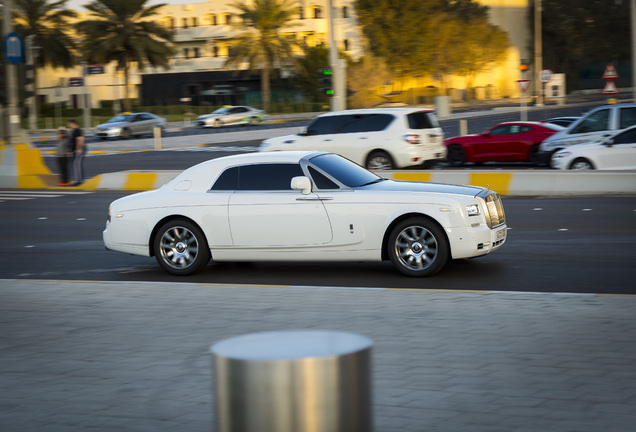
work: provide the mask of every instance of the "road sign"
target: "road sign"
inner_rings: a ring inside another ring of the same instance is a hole
[[[105,72],[105,66],[103,65],[88,65],[90,66],[86,66],[86,73],[89,75],[100,74],[104,74]]]
[[[602,92],[602,94],[606,95],[613,94],[618,94],[619,92],[613,80],[614,79],[608,79],[604,88]]]
[[[68,86],[71,87],[80,87],[84,85],[84,79],[81,77],[70,77],[72,78],[68,78]]]
[[[605,79],[611,80],[612,79],[616,79],[620,78],[613,64],[607,64],[607,65],[603,74],[602,78]]]
[[[544,69],[540,71],[540,77],[539,75],[540,80],[542,83],[546,83],[550,82],[553,73],[551,70],[547,69]]]
[[[16,33],[12,32],[7,34],[4,38],[3,43],[3,49],[4,55],[7,61],[12,64],[16,65],[20,63],[24,58],[24,43],[21,37]]]
[[[517,83],[521,91],[524,93],[528,90],[531,80],[517,80]]]

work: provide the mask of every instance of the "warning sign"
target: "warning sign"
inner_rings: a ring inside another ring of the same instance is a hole
[[[612,79],[618,79],[619,77],[617,72],[613,64],[607,64],[607,65],[603,74],[602,78],[605,79],[611,80]]]
[[[602,94],[606,95],[613,94],[618,94],[619,92],[613,80],[611,80],[611,79],[607,81],[605,86],[602,92]]]

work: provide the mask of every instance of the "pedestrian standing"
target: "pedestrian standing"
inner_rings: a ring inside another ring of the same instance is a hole
[[[73,177],[73,181],[72,186],[80,186],[84,181],[83,160],[86,150],[85,137],[81,128],[80,128],[76,120],[70,120],[68,123],[69,128],[71,128],[69,140],[69,144],[72,155]]]
[[[68,156],[69,152],[69,146],[67,133],[65,127],[59,127],[58,130],[58,136],[57,134],[58,144],[56,150],[58,165],[60,172],[60,180],[59,186],[66,186],[70,185],[69,172],[69,160]]]

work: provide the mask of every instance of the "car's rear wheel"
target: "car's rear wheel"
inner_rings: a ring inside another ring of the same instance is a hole
[[[430,276],[440,271],[446,264],[449,258],[449,248],[447,240],[442,230],[435,222],[423,217],[413,217],[399,223],[390,233],[388,245],[389,256],[394,266],[399,272],[412,277],[421,277]]]
[[[457,144],[452,144],[454,145],[449,146],[447,156],[448,163],[453,166],[459,166],[463,165],[466,161],[466,155],[465,151],[461,146]]]
[[[576,158],[570,165],[569,169],[572,170],[592,170],[595,168],[594,167],[590,161],[584,158]]]
[[[383,151],[373,151],[368,157],[366,163],[366,168],[370,170],[390,170],[394,168],[394,164],[392,159],[390,155]]]
[[[211,257],[209,248],[202,232],[196,225],[184,219],[177,219],[168,222],[161,226],[155,236],[153,245],[155,257],[159,265],[167,272],[174,275],[189,275],[194,274],[202,270],[208,263]]]

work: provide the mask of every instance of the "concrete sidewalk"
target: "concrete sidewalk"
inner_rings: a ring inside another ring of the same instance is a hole
[[[4,331],[0,335],[0,430],[13,432],[136,431],[213,431],[213,399],[209,346],[219,340],[256,331],[295,329],[325,329],[351,331],[373,338],[373,401],[375,432],[632,432],[636,423],[636,318],[636,296],[615,296],[298,287],[227,286],[212,284],[0,280],[0,322]]]

